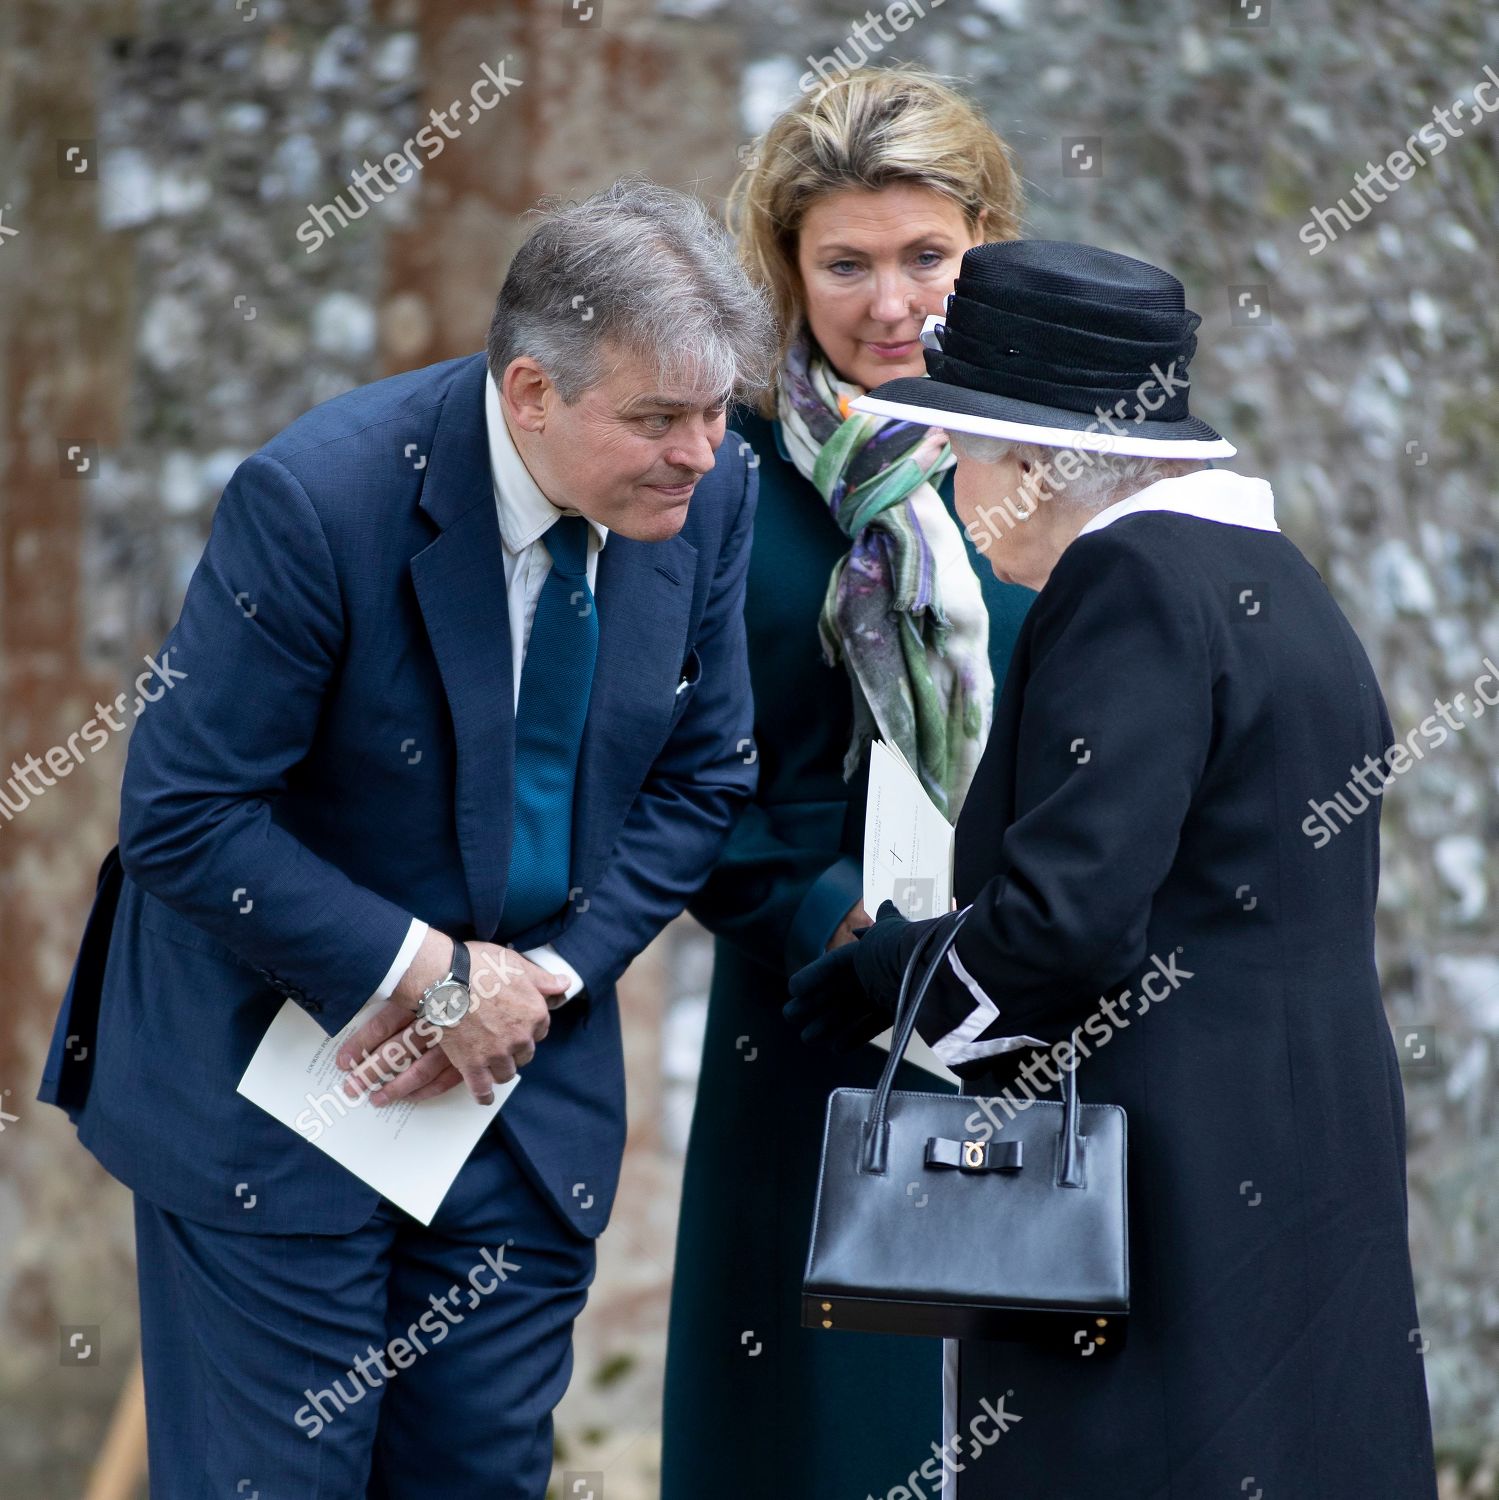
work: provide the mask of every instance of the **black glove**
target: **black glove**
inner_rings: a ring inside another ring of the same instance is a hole
[[[909,921],[887,900],[879,909],[874,925],[856,931],[856,940],[826,953],[791,976],[789,983],[791,998],[782,1013],[799,1030],[803,1041],[812,1045],[827,1043],[838,1053],[850,1052],[891,1025],[905,967],[931,923]]]

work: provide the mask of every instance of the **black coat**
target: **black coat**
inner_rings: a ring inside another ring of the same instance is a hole
[[[957,1418],[960,1500],[1433,1500],[1435,1489],[1428,1407],[1407,1243],[1402,1090],[1374,961],[1379,797],[1334,836],[1309,835],[1309,806],[1343,791],[1368,754],[1378,760],[1394,738],[1369,658],[1317,573],[1283,534],[1186,515],[1149,512],[1123,516],[1068,547],[1023,624],[985,755],[957,829],[956,892],[972,910],[955,946],[963,967],[1000,1009],[978,1040],[1025,1033],[1053,1044],[1083,1025],[1080,1096],[1128,1111],[1133,1318],[1124,1349],[1060,1355],[1000,1342],[962,1345]],[[974,1011],[973,996],[946,970],[922,1010],[921,1031],[934,1041]],[[1015,1071],[1031,1050],[965,1066],[965,1092],[1025,1101]],[[964,1434],[985,1400],[1020,1418],[978,1456]],[[1007,1104],[969,1117],[1002,1130]]]

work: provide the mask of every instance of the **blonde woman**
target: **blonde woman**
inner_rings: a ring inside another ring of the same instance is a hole
[[[860,903],[862,830],[870,737],[897,743],[938,804],[955,820],[987,736],[995,691],[1032,592],[997,580],[954,518],[951,451],[942,429],[849,412],[848,402],[889,378],[925,373],[920,336],[925,316],[942,311],[966,249],[1018,236],[1022,190],[1008,150],[970,100],[925,70],[863,69],[792,105],[770,128],[730,193],[729,216],[748,270],[772,295],[783,335],[778,379],[761,412],[735,411],[730,423],[759,455],[760,490],[746,611],[756,709],[759,791],[693,911],[718,937],[700,1085],[689,1147],[674,1282],[666,1390],[662,1500],[882,1495],[928,1459],[941,1425],[941,1344],[931,1340],[828,1334],[799,1327],[799,1296],[825,1102],[831,1088],[873,1084],[885,1055],[867,1044],[843,1056],[812,1051],[780,1017],[788,975],[870,922]],[[907,1064],[898,1087],[944,1087]]]

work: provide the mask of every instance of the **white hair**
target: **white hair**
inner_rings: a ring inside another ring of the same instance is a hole
[[[1092,511],[1100,510],[1162,479],[1177,477],[1204,467],[1202,460],[1169,459],[1062,448],[966,432],[948,431],[951,444],[959,459],[982,464],[1000,463],[1008,453],[1019,463],[1028,463],[1041,474],[1044,485],[1039,498]],[[1058,458],[1063,451],[1072,454],[1076,462],[1067,466],[1077,471],[1064,477],[1057,472]]]

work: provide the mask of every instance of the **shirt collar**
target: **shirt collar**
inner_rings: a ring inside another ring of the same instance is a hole
[[[1158,481],[1095,514],[1078,532],[1078,536],[1097,531],[1130,514],[1149,511],[1163,511],[1191,515],[1205,520],[1277,533],[1272,487],[1262,479],[1242,476],[1226,470],[1210,469]]]
[[[486,424],[493,485],[496,496],[503,544],[510,553],[517,553],[540,538],[560,516],[581,514],[574,509],[562,509],[552,504],[539,487],[521,457],[504,419],[496,384],[491,374],[485,381]],[[607,540],[609,529],[589,517],[589,525],[601,548]]]

